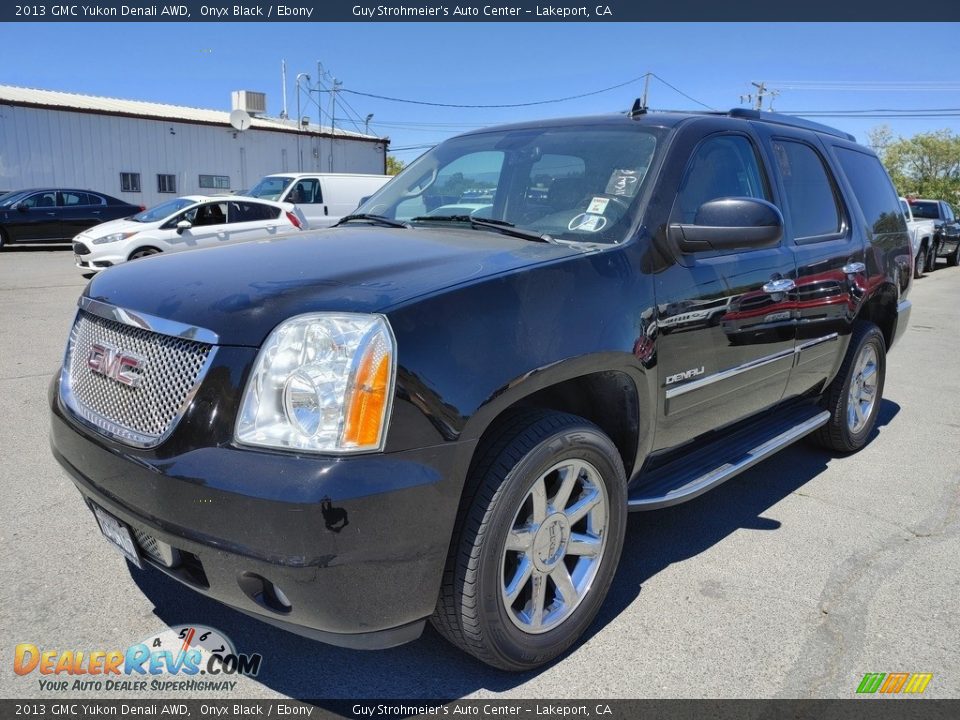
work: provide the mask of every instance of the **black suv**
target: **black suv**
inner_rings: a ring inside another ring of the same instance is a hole
[[[840,131],[789,117],[741,110],[715,114],[648,113],[638,109],[628,114],[519,124],[460,135],[427,152],[334,229],[304,237],[184,253],[110,269],[93,280],[82,295],[62,369],[50,387],[53,453],[72,477],[104,532],[136,565],[151,565],[214,599],[293,632],[349,647],[386,647],[418,638],[427,618],[453,643],[491,665],[518,670],[543,664],[569,648],[591,623],[609,588],[621,555],[627,512],[658,509],[694,498],[809,433],[835,451],[856,452],[871,437],[884,386],[886,354],[907,325],[913,254],[896,193],[877,156]]]

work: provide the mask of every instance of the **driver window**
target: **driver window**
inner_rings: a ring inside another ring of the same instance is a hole
[[[297,182],[292,189],[286,200],[295,204],[319,204],[323,202],[318,179],[304,179]]]
[[[27,198],[23,201],[24,205],[31,208],[35,207],[42,208],[54,207],[57,205],[55,192],[45,192],[32,195]]]
[[[711,138],[702,143],[689,163],[680,187],[674,213],[675,221],[683,223],[695,223],[697,211],[702,204],[711,200],[728,197],[746,197],[770,200],[769,190],[752,143],[746,137],[738,135],[724,135]]]

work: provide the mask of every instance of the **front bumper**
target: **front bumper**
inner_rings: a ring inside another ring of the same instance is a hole
[[[74,420],[59,402],[54,381],[50,389],[51,443],[54,455],[70,475],[89,506],[93,502],[129,525],[139,540],[145,535],[174,549],[179,562],[174,568],[142,551],[145,561],[195,590],[267,622],[331,644],[365,648],[390,647],[419,637],[425,619],[434,611],[462,485],[455,470],[456,442],[415,451],[337,458],[259,451],[225,445],[192,448],[175,435],[156,451],[142,451],[117,444]],[[279,588],[290,607],[278,604],[270,588]],[[164,447],[172,448],[173,455],[158,452]],[[193,425],[189,417],[180,424]]]
[[[960,237],[946,237],[941,239],[938,248],[937,257],[945,257],[950,255],[957,251],[958,245],[960,245]]]

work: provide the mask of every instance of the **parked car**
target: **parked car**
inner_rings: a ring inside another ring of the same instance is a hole
[[[80,231],[106,221],[129,216],[145,209],[142,205],[135,205],[101,193],[85,190],[43,188],[10,192],[0,197],[0,247],[15,243],[48,243],[68,241]]]
[[[937,232],[936,225],[933,220],[920,219],[914,217],[910,203],[905,197],[899,197],[900,203],[907,224],[907,228],[910,235],[914,258],[914,277],[919,278],[927,271],[932,271],[935,263],[935,254],[932,250]]]
[[[259,198],[296,204],[303,212],[312,228],[332,227],[344,216],[355,210],[361,202],[381,188],[392,177],[387,175],[324,173],[284,173],[265,176],[247,192],[249,196]]]
[[[134,565],[148,564],[208,596],[281,628],[345,647],[388,647],[418,638],[428,618],[455,645],[496,667],[519,671],[542,665],[570,648],[594,620],[611,584],[624,546],[627,511],[655,510],[695,498],[808,434],[835,452],[856,452],[870,440],[883,399],[887,353],[905,332],[911,308],[912,248],[893,185],[875,154],[841,131],[791,117],[739,109],[723,114],[645,112],[525,123],[479,131],[447,140],[423,155],[319,241],[309,233],[282,242],[240,245],[129,264],[93,278],[81,297],[62,366],[50,389],[52,448],[110,539]],[[721,322],[697,315],[683,332],[660,333],[659,324],[708,306],[711,319],[739,297],[791,298],[790,308],[731,344]],[[469,185],[496,188],[490,216],[410,214],[430,197],[459,197]],[[629,547],[628,563],[645,549]],[[545,193],[525,192],[535,180]]]
[[[309,228],[301,211],[291,204],[231,196],[185,196],[173,199],[127,218],[106,223],[82,232],[73,239],[73,248],[77,267],[86,272],[95,272],[131,260],[157,254],[290,235]]]
[[[923,199],[910,198],[909,202],[914,218],[929,219],[935,223],[936,231],[934,242],[936,247],[928,266],[928,270],[933,271],[937,257],[945,257],[949,266],[955,266],[960,265],[960,221],[956,216],[950,204],[943,200]]]

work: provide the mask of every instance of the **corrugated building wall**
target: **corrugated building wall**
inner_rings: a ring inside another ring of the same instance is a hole
[[[336,137],[313,124],[299,133],[292,121],[254,117],[252,128],[239,132],[229,125],[229,113],[104,98],[106,109],[97,107],[98,98],[0,86],[0,190],[48,186],[95,190],[148,207],[178,194],[206,194],[247,189],[265,174],[284,171],[341,172],[383,174],[388,140],[338,131]],[[139,173],[139,193],[122,188],[121,173]],[[160,181],[159,176],[175,176],[174,192],[160,192],[171,189],[168,177]]]

